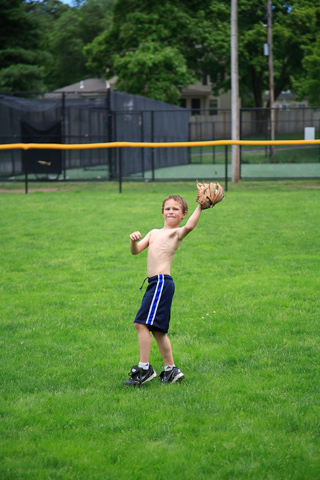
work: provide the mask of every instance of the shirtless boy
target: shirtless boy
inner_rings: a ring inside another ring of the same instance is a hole
[[[170,273],[170,269],[174,256],[182,241],[196,226],[202,211],[199,204],[184,226],[180,227],[181,220],[186,217],[188,209],[186,201],[178,195],[171,195],[163,201],[162,210],[164,221],[164,227],[160,229],[153,229],[142,239],[139,231],[133,232],[130,236],[130,250],[133,255],[137,255],[148,247],[147,264],[148,286],[140,308],[136,316],[134,324],[137,330],[140,354],[140,364],[132,367],[129,374],[130,378],[123,383],[127,386],[139,386],[156,377],[156,373],[149,363],[152,337],[150,331],[154,337],[160,353],[164,362],[164,370],[160,375],[161,383],[174,383],[183,379],[185,375],[175,366],[173,358],[171,344],[167,334],[169,327],[171,305],[175,287]]]

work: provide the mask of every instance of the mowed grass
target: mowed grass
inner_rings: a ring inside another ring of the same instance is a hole
[[[134,257],[129,252],[129,233],[139,229],[144,236],[151,228],[162,227],[161,205],[164,197],[176,192],[187,199],[191,214],[196,205],[195,183],[143,184],[124,184],[121,196],[115,184],[60,187],[58,191],[23,194],[0,194],[1,254],[0,294],[1,368],[0,479],[5,480],[79,479],[84,480],[124,479],[149,480],[240,479],[315,480],[320,478],[320,400],[319,293],[320,289],[319,224],[320,191],[318,183],[244,183],[231,185],[224,201],[213,209],[203,212],[197,227],[183,242],[175,257],[171,272],[176,285],[170,332],[175,361],[187,377],[182,384],[161,386],[158,378],[140,388],[130,389],[122,386],[131,366],[139,361],[137,340],[133,320],[143,295],[139,288],[146,274],[146,252]],[[154,341],[150,360],[158,375],[163,366]]]

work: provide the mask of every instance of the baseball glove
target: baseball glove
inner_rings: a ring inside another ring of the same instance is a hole
[[[204,183],[200,184],[197,180],[197,196],[196,200],[200,205],[202,209],[206,209],[212,207],[216,204],[222,201],[225,196],[223,188],[219,183],[209,183],[211,184]]]

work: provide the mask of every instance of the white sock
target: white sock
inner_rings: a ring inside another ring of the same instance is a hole
[[[165,372],[166,371],[170,371],[175,367],[174,363],[173,365],[169,365],[164,367]]]
[[[144,370],[148,370],[149,368],[149,362],[147,363],[139,362],[139,367],[143,369]]]

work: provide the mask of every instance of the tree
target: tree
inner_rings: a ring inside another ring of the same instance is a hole
[[[204,73],[210,74],[214,94],[230,89],[230,0],[164,0],[160,2],[153,0],[118,0],[114,3],[112,22],[110,13],[114,0],[75,0],[72,8],[58,0],[2,0],[0,7],[0,88],[10,90],[39,90],[45,88],[58,88],[94,75],[118,75],[118,88],[130,92],[144,95],[174,103],[178,102],[181,88],[192,83]],[[274,91],[276,97],[283,90],[295,87],[300,94],[315,92],[317,82],[315,77],[319,44],[317,43],[318,7],[313,0],[273,0]],[[268,60],[263,54],[263,45],[266,41],[266,0],[238,0],[239,60],[240,92],[243,106],[264,106],[264,91],[268,89]]]
[[[313,1],[303,0],[295,0],[294,5],[289,2],[274,0],[272,12],[273,20],[274,93],[276,98],[283,90],[292,88],[292,76],[301,74],[302,61],[304,56],[306,47],[314,44],[316,28],[317,8]],[[262,0],[239,0],[238,7],[240,93],[243,105],[262,107],[264,103],[264,93],[268,88],[268,59],[263,52],[263,44],[267,42],[266,15],[266,2]],[[198,33],[204,59],[204,66],[214,84],[214,92],[230,89],[230,30],[229,26],[230,6],[229,0],[213,0],[210,9],[206,14],[203,22],[199,24]]]
[[[92,41],[94,37],[109,27],[113,0],[95,0],[77,1],[73,7],[65,4],[58,0],[1,0],[0,9],[0,90],[35,90],[56,89],[92,76],[94,72],[86,70],[86,58],[83,51],[85,44]]]
[[[174,2],[167,0],[160,2],[153,1],[133,2],[129,0],[120,0],[114,4],[112,27],[99,36],[89,45],[84,49],[89,58],[88,65],[104,76],[108,70],[108,75],[117,75],[119,79],[117,88],[131,93],[143,95],[172,103],[178,103],[181,88],[188,85],[194,81],[193,71],[188,66],[186,53],[190,44],[189,30],[188,26],[191,22],[190,12],[187,8],[187,4],[193,2]]]
[[[317,10],[313,1],[296,0],[293,5],[285,1],[273,1],[272,8],[273,25],[272,29],[273,39],[274,83],[274,95],[276,99],[283,90],[292,89],[292,76],[301,75],[302,63],[305,52],[305,48],[314,43],[315,39]],[[241,0],[239,16],[239,56],[241,60],[239,64],[240,74],[241,96],[245,102],[249,95],[253,94],[254,106],[261,108],[264,104],[264,92],[269,89],[268,73],[268,57],[263,55],[263,45],[267,39],[265,2]]]
[[[73,8],[69,8],[60,15],[55,21],[49,34],[49,50],[51,55],[51,59],[46,66],[46,84],[49,89],[56,89],[76,82],[88,76],[85,65],[85,58],[83,55],[83,49],[84,45],[81,34],[79,13]]]
[[[190,83],[193,75],[199,77],[204,71],[210,75],[214,94],[230,89],[230,0],[215,0],[200,2],[188,0],[183,2],[168,0],[162,2],[146,1],[118,0],[114,6],[112,27],[97,37],[86,47],[85,51],[89,58],[88,64],[93,69],[103,75],[107,67],[110,75],[118,75],[120,89],[160,98],[167,98],[166,92],[170,92],[170,98],[178,98],[179,88]],[[317,15],[318,6],[311,0],[298,0],[294,2],[282,0],[273,0],[273,23],[274,91],[276,98],[283,90],[292,88],[292,78],[301,78],[302,62],[309,47],[315,44]],[[268,88],[268,60],[262,49],[267,37],[266,20],[266,0],[239,0],[238,8],[240,93],[243,105],[262,107],[264,103],[264,93]],[[153,80],[157,76],[160,86],[155,90]],[[171,81],[175,91],[173,96],[168,85]],[[168,54],[171,61],[164,60]]]
[[[279,14],[273,30],[274,40],[275,72],[275,98],[284,90],[293,88],[292,77],[296,76],[300,77],[305,54],[306,50],[315,44],[317,29],[317,12],[318,8],[313,1],[298,0],[285,14]]]
[[[47,48],[51,55],[50,60],[46,65],[46,84],[49,89],[57,89],[95,75],[95,72],[86,67],[87,60],[83,52],[84,46],[88,43],[92,41],[94,37],[109,27],[110,23],[110,13],[113,0],[88,0],[84,2],[76,1],[76,7],[71,7],[64,4],[62,9],[57,0],[49,0],[46,2],[42,2],[47,4],[47,10],[46,17],[50,16],[51,26],[48,37],[48,44]],[[54,3],[55,9],[50,8]]]
[[[82,33],[82,38],[84,45],[92,42],[96,36],[100,34],[104,31],[109,29],[111,25],[112,11],[114,0],[87,0],[82,2],[78,10],[79,13],[80,29]]]
[[[46,53],[42,48],[42,43],[41,32],[38,21],[28,10],[29,5],[24,0],[3,0],[0,4],[0,89],[9,91],[28,90],[41,90],[44,86],[44,71],[43,64],[45,61]]]
[[[318,34],[316,42],[314,45],[305,48],[305,54],[302,63],[302,67],[301,75],[297,77],[292,77],[293,86],[294,90],[297,95],[298,100],[302,100],[306,96],[308,97],[308,101],[311,106],[320,106],[320,35]]]

